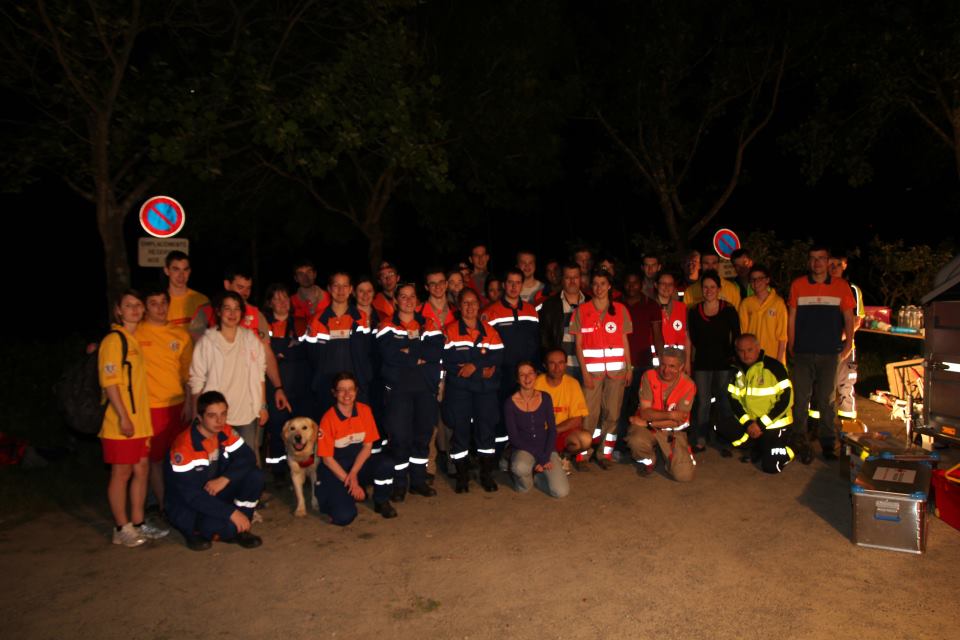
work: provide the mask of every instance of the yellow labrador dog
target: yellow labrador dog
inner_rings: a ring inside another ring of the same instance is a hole
[[[303,486],[305,479],[310,479],[309,488],[312,508],[317,511],[319,507],[315,494],[318,459],[315,454],[318,434],[318,425],[311,419],[304,417],[296,417],[286,422],[283,427],[282,435],[286,450],[287,461],[290,469],[293,488],[297,499],[297,504],[294,515],[298,517],[306,517],[306,511]]]

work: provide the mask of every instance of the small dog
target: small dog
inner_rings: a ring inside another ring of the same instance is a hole
[[[285,445],[287,461],[290,469],[292,483],[298,504],[293,514],[297,517],[306,517],[306,510],[303,489],[303,484],[306,479],[310,480],[309,488],[311,499],[311,504],[314,510],[320,510],[315,493],[315,487],[317,480],[317,473],[318,459],[315,454],[319,430],[318,425],[311,419],[304,417],[297,417],[289,420],[283,426],[282,437]]]

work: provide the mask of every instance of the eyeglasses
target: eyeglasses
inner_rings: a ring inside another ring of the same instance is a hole
[[[769,279],[769,278],[765,276],[763,277],[754,277],[749,279],[750,282],[760,282],[765,281]]]
[[[447,284],[447,280],[441,280],[439,281],[433,281],[431,282],[429,281],[426,283],[428,287],[436,287],[441,286],[445,284]]]

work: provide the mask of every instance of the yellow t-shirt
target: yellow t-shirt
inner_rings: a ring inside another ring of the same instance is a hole
[[[739,306],[741,299],[739,288],[736,284],[722,277],[721,282],[720,292],[718,297],[734,306],[735,308]],[[683,301],[689,308],[703,301],[701,283],[699,280],[687,288],[684,293]]]
[[[779,342],[787,342],[787,309],[783,300],[775,291],[771,290],[770,294],[762,304],[755,294],[744,298],[740,305],[739,310],[741,333],[750,333],[756,335],[761,347],[766,355],[776,359],[778,354]],[[785,364],[785,355],[781,363]]]
[[[584,395],[576,379],[564,374],[558,387],[552,387],[547,381],[546,374],[541,374],[536,378],[535,389],[548,393],[552,398],[556,421],[558,425],[570,418],[577,417],[585,417],[589,414]]]
[[[189,376],[189,368],[193,351],[192,340],[184,327],[171,324],[159,325],[143,322],[137,328],[135,335],[142,349],[146,367],[148,390],[151,408],[169,407],[182,403],[185,397],[184,389]]]
[[[101,343],[98,352],[98,369],[100,386],[104,389],[110,386],[118,386],[123,404],[134,426],[134,438],[148,437],[153,435],[147,386],[147,377],[142,350],[137,339],[120,325],[113,325],[112,329],[121,331],[127,339],[127,367],[123,362],[122,344],[120,337],[112,333],[106,336]],[[125,439],[119,428],[120,418],[109,402],[98,437],[106,439]]]
[[[204,295],[189,288],[186,293],[180,296],[171,296],[168,314],[168,322],[174,325],[188,325],[194,316],[198,308],[203,305],[209,303],[209,299]]]

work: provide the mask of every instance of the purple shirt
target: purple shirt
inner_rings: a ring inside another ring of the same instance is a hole
[[[552,401],[548,393],[541,392],[541,404],[536,410],[528,412],[520,409],[512,400],[512,396],[507,399],[504,405],[504,417],[511,446],[516,449],[526,451],[533,456],[537,464],[543,465],[550,461],[551,453],[555,450],[556,432],[556,424]]]

